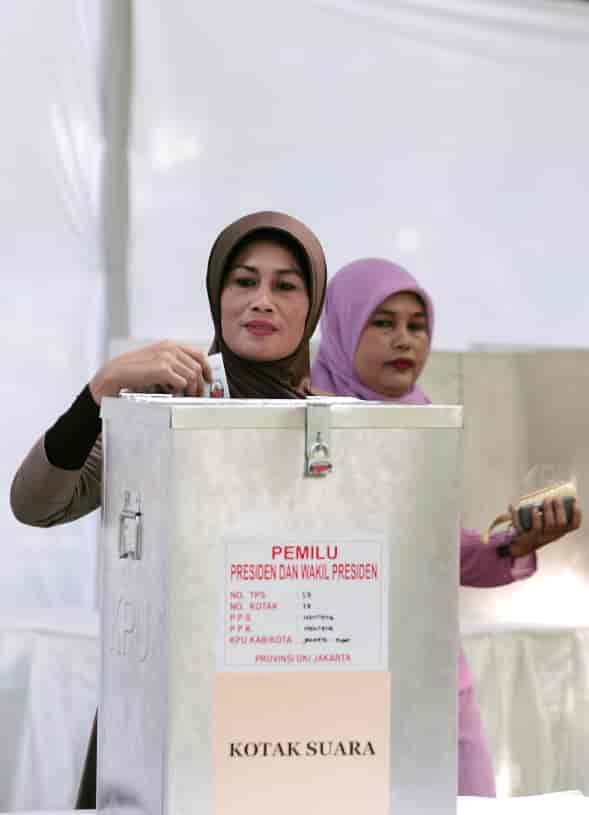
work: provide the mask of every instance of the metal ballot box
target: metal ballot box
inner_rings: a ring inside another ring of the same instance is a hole
[[[104,481],[102,560],[102,670],[99,714],[98,809],[104,812],[134,811],[157,815],[358,815],[451,815],[456,805],[457,598],[462,409],[454,406],[403,406],[332,399],[300,401],[181,399],[137,396],[103,401]]]

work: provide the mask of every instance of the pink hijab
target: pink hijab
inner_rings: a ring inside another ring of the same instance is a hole
[[[398,398],[385,397],[363,385],[357,377],[353,365],[353,359],[362,332],[373,311],[389,296],[402,292],[412,292],[420,297],[426,309],[430,346],[433,333],[434,317],[433,305],[429,296],[409,273],[401,267],[384,259],[371,258],[354,261],[338,271],[329,283],[321,323],[321,339],[318,353],[312,368],[312,387],[341,396],[354,396],[366,400],[391,401],[408,404],[429,404],[430,400],[419,386],[415,385],[410,391]]]

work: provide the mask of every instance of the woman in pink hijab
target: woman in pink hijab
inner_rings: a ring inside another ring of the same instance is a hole
[[[312,372],[312,386],[317,390],[369,400],[384,400],[408,404],[429,404],[430,400],[417,383],[430,352],[434,323],[434,310],[430,297],[402,267],[383,259],[364,259],[347,264],[329,282],[321,324],[321,341]],[[575,505],[572,521],[568,523],[561,499],[551,503],[545,502],[542,514],[535,510],[533,528],[528,532],[521,532],[514,515],[515,528],[492,536],[489,545],[482,545],[480,532],[462,529],[460,544],[460,581],[462,585],[480,587],[501,586],[532,575],[536,568],[535,550],[580,526],[581,518],[580,509]],[[458,795],[495,796],[495,783],[491,757],[487,747],[469,669],[461,650],[459,660],[459,766]]]

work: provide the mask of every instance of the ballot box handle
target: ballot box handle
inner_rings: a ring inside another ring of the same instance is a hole
[[[124,490],[123,506],[119,518],[119,539],[118,543],[119,553],[119,558],[126,559],[140,560],[142,556],[142,524],[141,501],[139,495],[129,490]]]

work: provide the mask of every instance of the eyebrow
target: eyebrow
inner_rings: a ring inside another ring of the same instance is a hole
[[[398,312],[394,310],[382,308],[378,308],[373,312],[373,316],[380,314],[384,314],[388,316],[397,316]],[[425,319],[427,316],[424,310],[420,310],[412,313],[410,316],[413,317],[422,317]]]
[[[295,274],[301,277],[304,277],[302,270],[296,267],[289,267],[285,268],[281,268],[273,270],[280,275],[291,274]],[[259,273],[259,269],[253,266],[245,264],[237,264],[231,268],[230,271],[237,269],[243,269],[253,273]]]

